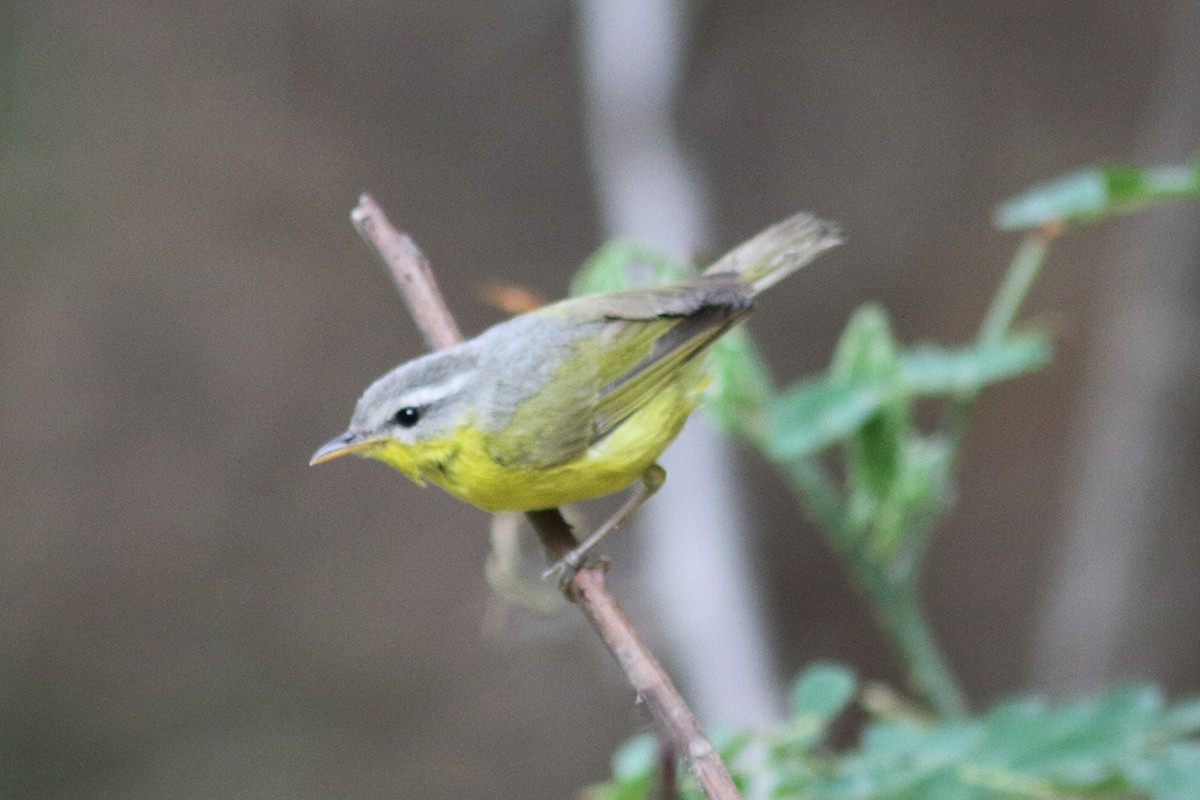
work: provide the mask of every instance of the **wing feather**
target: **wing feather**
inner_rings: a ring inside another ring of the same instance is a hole
[[[505,426],[504,447],[493,454],[499,460],[536,468],[555,466],[579,456],[649,402],[730,327],[752,311],[752,290],[733,275],[704,276],[671,286],[582,297],[558,303],[541,311],[569,321],[580,333],[568,349],[553,356],[559,364],[553,377],[521,403]]]

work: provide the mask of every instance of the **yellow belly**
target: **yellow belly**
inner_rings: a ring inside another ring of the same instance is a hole
[[[691,381],[681,381],[663,388],[655,397],[607,436],[576,458],[552,467],[535,469],[496,463],[488,454],[484,436],[500,436],[467,426],[443,440],[422,442],[417,452],[397,442],[384,442],[366,454],[391,465],[418,482],[430,481],[452,494],[490,512],[545,509],[621,491],[640,477],[675,438],[695,406],[703,386]]]

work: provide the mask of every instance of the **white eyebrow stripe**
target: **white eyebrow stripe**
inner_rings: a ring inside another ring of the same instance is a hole
[[[402,402],[407,406],[414,406],[418,407],[427,406],[437,401],[442,400],[456,393],[465,387],[470,379],[468,374],[458,373],[438,384],[416,388],[402,396]]]

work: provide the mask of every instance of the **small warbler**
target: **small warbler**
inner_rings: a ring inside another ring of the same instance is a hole
[[[656,490],[666,476],[655,460],[678,434],[710,378],[703,355],[718,338],[751,312],[755,296],[841,241],[835,226],[803,213],[775,225],[735,248],[697,277],[670,285],[589,295],[553,303],[495,325],[473,339],[402,364],[371,384],[359,399],[347,431],[317,449],[310,463],[316,464],[352,453],[385,462],[422,486],[427,481],[490,512],[540,510],[616,492],[641,479],[641,490],[609,521],[557,566],[577,570],[588,550]]]

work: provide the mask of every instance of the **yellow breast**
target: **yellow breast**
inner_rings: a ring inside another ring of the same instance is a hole
[[[394,466],[418,483],[432,482],[454,495],[488,511],[525,511],[550,508],[620,491],[638,479],[677,436],[697,402],[704,383],[697,384],[694,379],[674,382],[664,387],[656,396],[604,438],[575,458],[552,467],[535,469],[497,463],[489,454],[486,436],[503,436],[466,425],[444,439],[422,441],[418,446],[410,447],[395,441],[384,442],[365,454]]]

